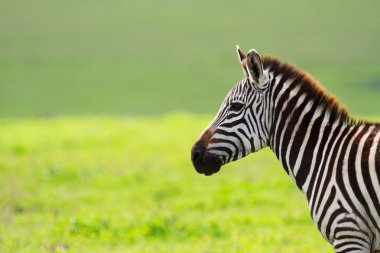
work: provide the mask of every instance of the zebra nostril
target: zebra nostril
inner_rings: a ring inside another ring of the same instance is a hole
[[[192,148],[191,153],[191,159],[193,163],[194,164],[198,164],[202,162],[205,151],[204,147],[204,143],[201,139],[197,141]]]
[[[200,151],[196,150],[193,150],[192,155],[192,160],[193,162],[197,162],[200,158],[201,156]]]
[[[219,157],[211,154],[207,152],[207,149],[205,148],[205,144],[204,140],[200,139],[194,145],[191,150],[191,159],[194,167],[197,172],[206,175],[210,175],[217,172],[220,168],[222,164]]]

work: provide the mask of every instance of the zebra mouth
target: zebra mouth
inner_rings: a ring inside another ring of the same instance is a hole
[[[223,164],[223,162],[220,156],[211,154],[204,150],[203,145],[197,145],[197,144],[193,146],[191,153],[191,159],[194,167],[197,172],[204,175],[209,176],[218,172]]]
[[[209,154],[205,154],[202,159],[196,162],[193,162],[193,165],[198,173],[203,174],[207,176],[209,176],[218,172],[220,169],[222,165],[221,159],[217,156]]]

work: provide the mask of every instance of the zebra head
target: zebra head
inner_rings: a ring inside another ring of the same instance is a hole
[[[251,49],[246,56],[237,45],[237,51],[245,77],[235,85],[225,98],[215,118],[201,135],[192,148],[191,155],[192,162],[197,172],[207,175],[210,175],[219,171],[221,166],[225,164],[239,159],[266,146],[269,139],[265,117],[267,114],[266,94],[269,81],[268,74],[263,68],[263,64],[259,55],[254,49]]]

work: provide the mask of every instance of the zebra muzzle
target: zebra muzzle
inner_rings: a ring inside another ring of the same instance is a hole
[[[201,139],[196,142],[192,148],[191,153],[191,158],[193,165],[195,169],[198,173],[203,174],[207,176],[211,175],[219,171],[221,166],[222,166],[222,162],[219,156],[208,153],[206,150],[204,141]]]

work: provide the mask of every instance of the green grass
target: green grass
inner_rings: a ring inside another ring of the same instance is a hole
[[[190,161],[190,147],[211,118],[186,114],[173,114],[162,117],[130,118],[102,117],[0,120],[0,252],[216,252],[332,252],[331,247],[323,240],[309,216],[306,199],[291,181],[269,150],[265,150],[224,167],[218,174],[208,177],[195,173]]]
[[[226,93],[242,75],[234,48],[237,43],[246,51],[254,47],[261,53],[270,53],[292,62],[312,73],[345,104],[357,115],[378,115],[380,105],[379,98],[380,30],[380,1],[359,2],[354,0],[341,2],[321,1],[248,1],[180,1],[168,0],[158,1],[116,0],[102,1],[98,0],[90,1],[2,0],[0,4],[0,116],[33,116],[42,114],[57,115],[90,114],[155,115],[174,110],[181,110],[213,114]]]
[[[380,52],[378,48],[380,41],[380,3],[376,1],[361,2],[350,0],[343,2],[319,1],[208,1],[180,1],[94,0],[90,1],[2,0],[0,8],[0,252],[290,252],[332,252],[331,248],[322,238],[310,219],[305,199],[286,175],[270,151],[266,150],[227,166],[215,176],[207,177],[196,174],[190,163],[190,147],[211,118],[197,114],[164,114],[173,110],[214,115],[226,92],[243,76],[234,49],[237,42],[245,51],[254,47],[261,53],[270,53],[292,62],[311,73],[342,101],[356,116],[377,116],[380,108]]]

